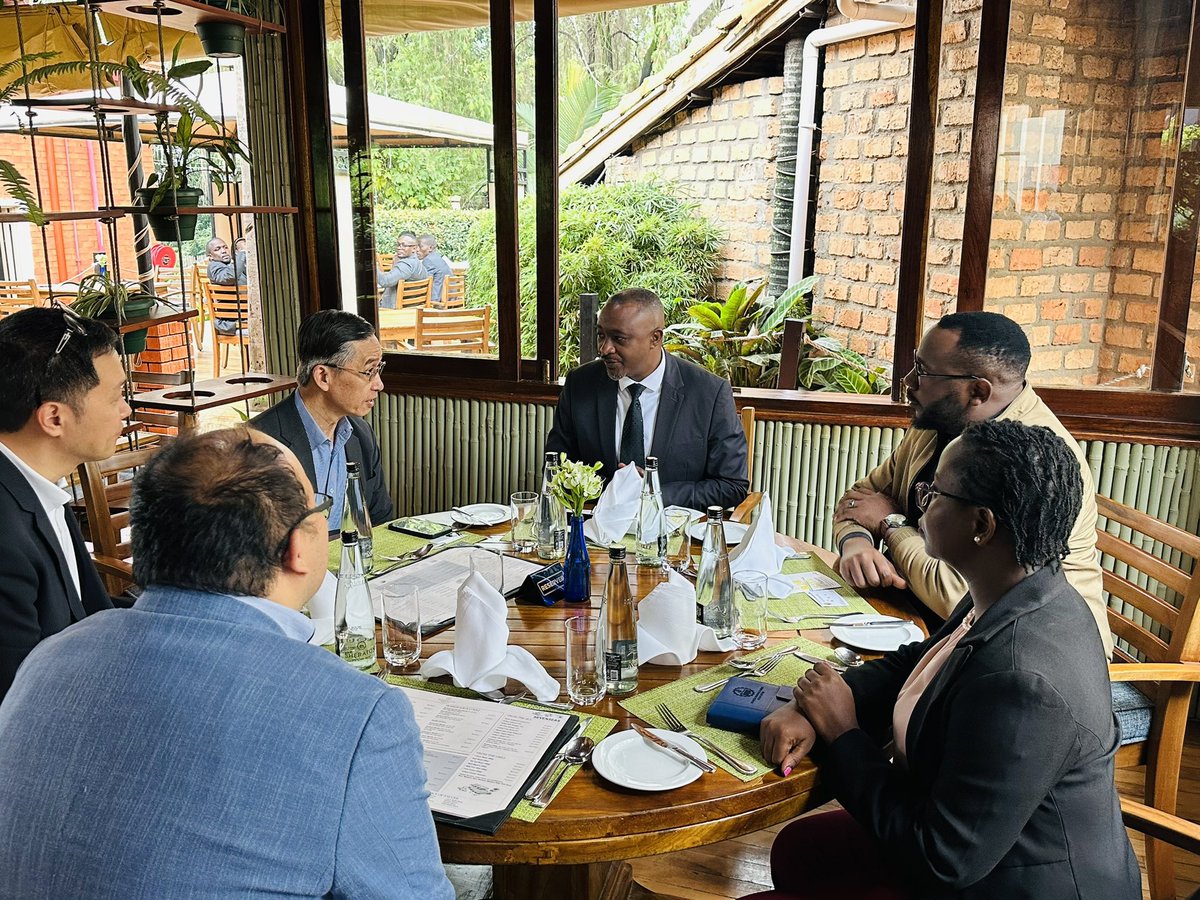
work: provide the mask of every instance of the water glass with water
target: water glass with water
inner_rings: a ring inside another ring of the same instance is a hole
[[[735,621],[733,636],[738,647],[745,650],[757,649],[765,645],[767,639],[768,591],[768,577],[762,572],[745,572],[734,575],[734,593]]]
[[[382,644],[384,658],[390,665],[403,668],[413,665],[419,660],[422,646],[421,631],[420,599],[417,587],[411,584],[393,583],[381,590],[381,602]]]
[[[594,704],[604,697],[606,691],[604,671],[598,653],[599,619],[593,616],[581,615],[569,618],[564,622],[566,655],[566,679],[568,695],[574,704],[584,706]]]
[[[519,553],[533,553],[537,546],[537,529],[536,524],[538,500],[538,494],[531,492],[518,492],[510,494],[513,550]]]

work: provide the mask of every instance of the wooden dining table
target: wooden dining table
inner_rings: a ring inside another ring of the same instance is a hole
[[[580,769],[533,824],[510,818],[493,836],[439,823],[438,837],[444,862],[493,866],[493,897],[499,900],[566,900],[615,900],[628,897],[633,885],[629,860],[708,844],[744,835],[788,820],[829,799],[820,791],[817,767],[806,760],[785,779],[774,771],[747,784],[721,769],[684,786],[667,792],[637,792],[608,783],[589,764]],[[560,683],[565,683],[564,620],[589,610],[597,612],[609,570],[606,550],[591,548],[591,602],[551,606],[508,604],[509,642],[529,650]],[[692,663],[682,666],[642,665],[639,670],[639,693],[723,663],[733,653],[701,652]],[[901,592],[889,591],[863,595],[879,612],[920,621]],[[618,720],[614,733],[641,721],[620,706],[616,698],[606,697],[597,704],[577,710]],[[661,570],[629,565],[629,579],[634,596],[640,600],[667,577]],[[453,627],[425,639],[422,657],[454,646]],[[812,552],[831,564],[834,554],[780,534],[776,541],[798,550]],[[801,631],[808,640],[828,644],[833,640],[827,628]],[[768,644],[777,644],[798,634],[792,629],[772,633]]]

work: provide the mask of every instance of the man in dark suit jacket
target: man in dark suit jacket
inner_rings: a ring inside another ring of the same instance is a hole
[[[448,263],[438,250],[436,238],[428,233],[418,237],[418,248],[417,253],[427,273],[433,279],[431,289],[431,301],[434,305],[439,307],[443,305],[444,278],[451,275],[452,271]]]
[[[646,456],[657,456],[664,502],[703,510],[707,505],[734,507],[748,495],[747,444],[733,401],[730,383],[692,363],[669,355],[662,346],[665,319],[661,301],[652,291],[634,288],[614,294],[599,315],[599,359],[579,367],[566,377],[545,450],[566,453],[569,458],[585,462],[603,461],[602,476],[610,480],[620,464],[644,465]]]
[[[333,504],[329,519],[334,530],[340,525],[347,483],[346,462],[357,462],[365,499],[373,525],[393,519],[393,504],[384,479],[380,446],[366,419],[382,389],[382,348],[371,325],[359,316],[340,310],[322,310],[303,321],[298,333],[298,391],[251,420],[249,425],[279,440],[296,454],[316,491],[331,496]]]
[[[325,504],[318,502],[294,455],[265,435],[239,428],[182,437],[144,466],[134,484],[132,518],[134,573],[145,590],[132,609],[103,612],[42,643],[22,667],[0,714],[0,897],[146,898],[389,897],[452,900],[454,893],[441,864],[427,793],[419,731],[406,695],[307,641],[314,624],[299,611],[327,572]]]
[[[112,604],[90,558],[68,504],[72,498],[56,484],[83,462],[111,457],[130,409],[124,399],[124,372],[116,350],[118,338],[109,327],[58,308],[32,308],[0,320],[0,531],[5,537],[5,550],[0,555],[0,697],[2,701],[22,661],[41,640]]]

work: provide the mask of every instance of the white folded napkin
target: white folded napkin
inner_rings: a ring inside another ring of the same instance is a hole
[[[661,665],[684,665],[694,660],[699,650],[728,652],[736,646],[732,638],[718,640],[712,628],[696,622],[696,593],[692,585],[676,572],[670,572],[667,582],[659,584],[638,605],[638,665],[645,663]]]
[[[755,518],[739,545],[729,552],[730,570],[734,576],[746,572],[756,571],[768,575],[768,590],[772,597],[786,597],[795,592],[795,587],[787,580],[780,577],[784,561],[789,557],[789,550],[776,544],[773,515],[769,494],[764,492]]]
[[[421,667],[420,674],[427,678],[445,674],[452,675],[454,685],[481,692],[502,689],[509,677],[521,682],[541,701],[553,700],[560,694],[560,685],[528,651],[521,647],[508,645],[509,629],[506,620],[507,610],[505,598],[478,573],[471,573],[460,586],[457,599],[454,649],[441,651],[430,657]]]
[[[603,546],[622,540],[637,516],[644,478],[634,465],[627,465],[618,470],[599,498],[590,520],[584,526],[585,536],[590,540]]]
[[[307,604],[314,627],[314,633],[307,643],[320,646],[334,643],[334,610],[337,586],[336,576],[327,571],[321,584],[317,591]]]

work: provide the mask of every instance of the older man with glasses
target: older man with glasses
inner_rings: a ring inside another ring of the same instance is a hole
[[[947,619],[966,592],[966,584],[954,568],[927,555],[917,525],[931,493],[929,486],[944,448],[972,422],[1002,418],[1048,427],[1065,439],[1079,460],[1084,486],[1084,502],[1071,534],[1068,556],[1062,561],[1067,578],[1090,606],[1107,653],[1112,654],[1112,638],[1107,622],[1095,536],[1097,517],[1095,486],[1079,445],[1025,381],[1031,354],[1028,340],[1017,323],[994,312],[966,312],[945,316],[925,336],[916,352],[915,364],[902,380],[913,415],[911,428],[889,458],[842,496],[834,513],[839,572],[855,587],[907,586],[936,619]]]
[[[298,332],[298,390],[250,421],[250,426],[274,437],[294,452],[317,492],[331,497],[330,523],[335,529],[341,521],[347,482],[347,462],[357,462],[371,521],[377,524],[393,518],[393,504],[384,479],[380,447],[369,423],[363,418],[369,415],[383,386],[381,376],[384,366],[381,346],[371,325],[359,316],[340,310],[323,310],[304,320]]]
[[[66,307],[24,309],[0,321],[0,528],[6,542],[0,556],[0,700],[4,697],[20,664],[40,641],[113,604],[94,567],[69,504],[72,498],[59,484],[82,463],[111,457],[130,409],[124,395],[125,379],[116,335],[107,325],[77,316]]]
[[[0,713],[0,897],[418,897],[424,900],[452,900],[454,893],[442,867],[427,796],[418,728],[405,695],[306,641],[314,624],[299,611],[322,581],[328,561],[324,502],[315,495],[295,455],[266,436],[243,427],[183,437],[169,445],[145,466],[134,481],[131,511],[134,575],[146,589],[132,609],[100,613],[41,644],[22,667]]]

